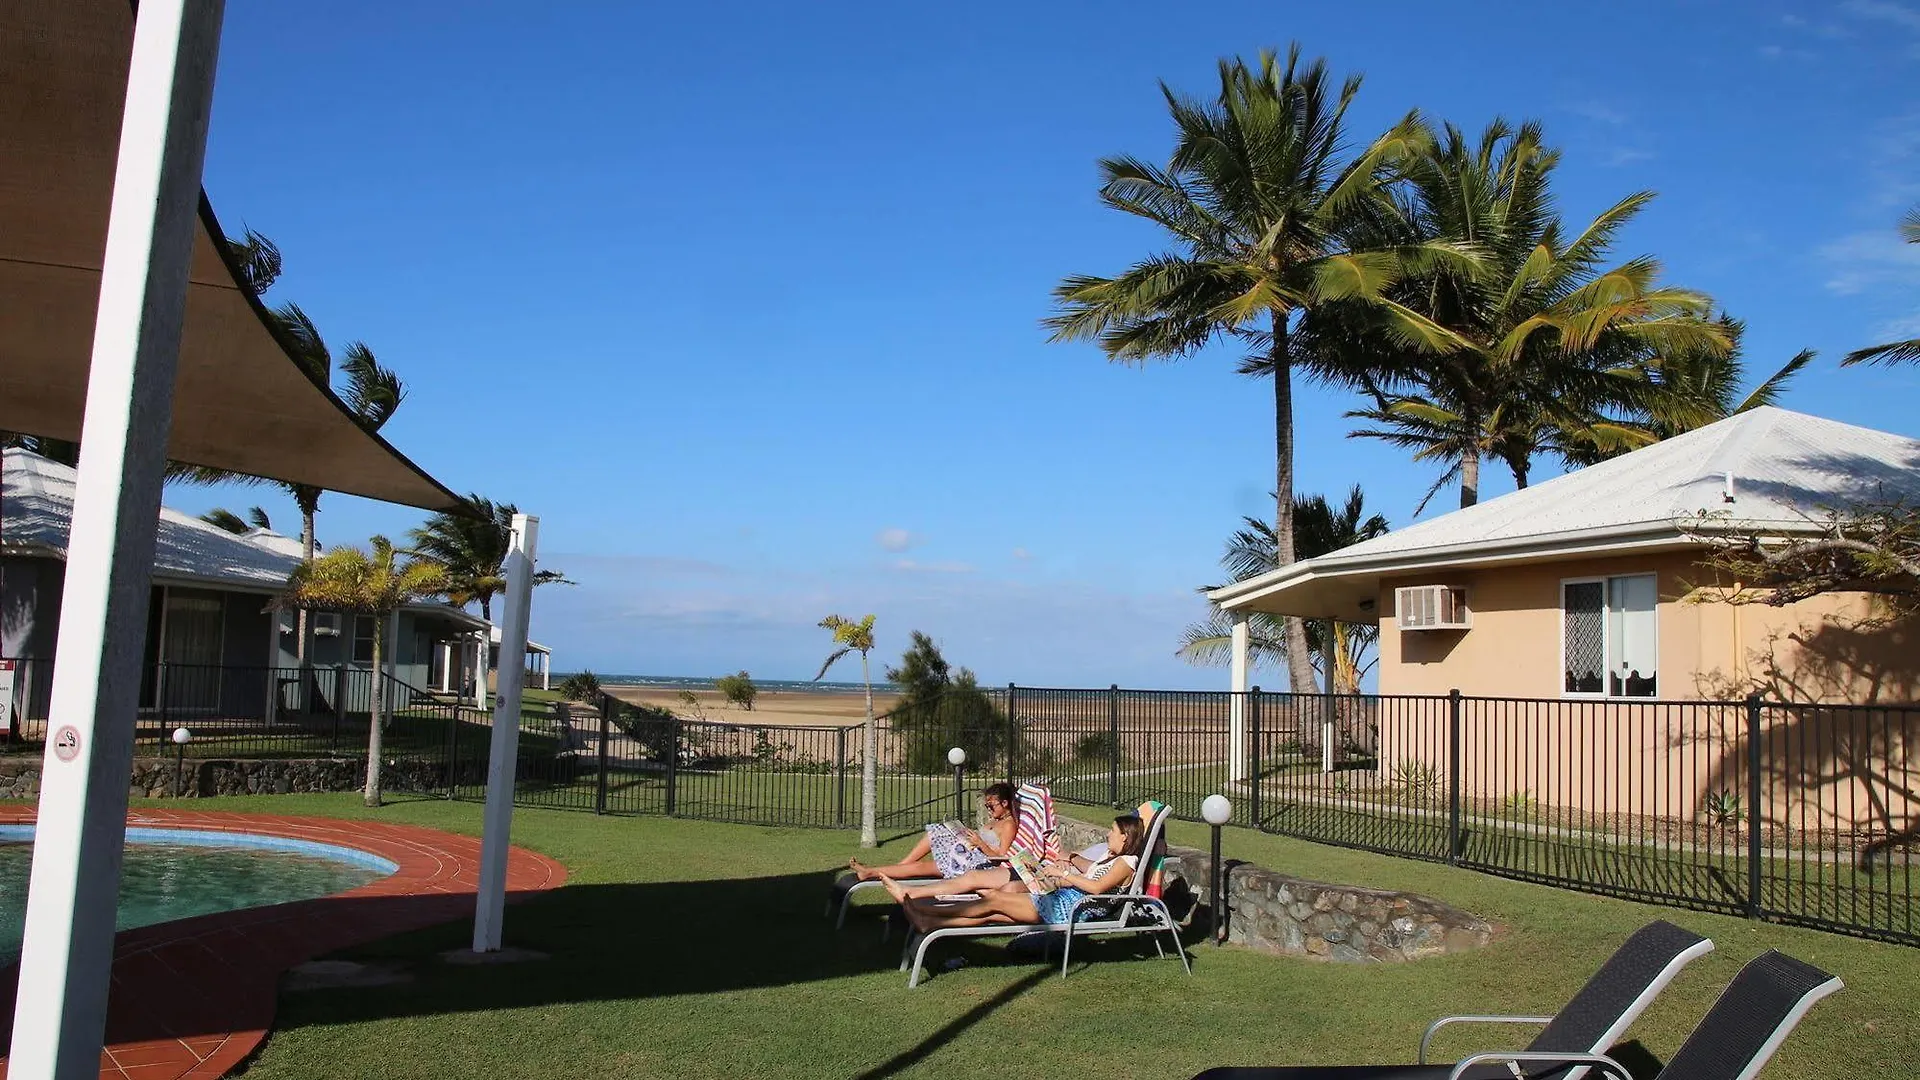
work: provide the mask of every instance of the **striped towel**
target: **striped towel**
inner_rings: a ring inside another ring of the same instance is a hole
[[[1167,855],[1167,841],[1163,831],[1151,852],[1144,853],[1140,872],[1146,875],[1144,891],[1148,897],[1163,898],[1165,883],[1165,863]],[[1166,805],[1156,800],[1147,800],[1141,804],[1136,812],[1145,827],[1150,829],[1157,816],[1166,812]]]
[[[1059,857],[1056,812],[1050,791],[1045,785],[1029,782],[1022,784],[1018,790],[1018,821],[1011,849],[1030,853],[1043,860]]]

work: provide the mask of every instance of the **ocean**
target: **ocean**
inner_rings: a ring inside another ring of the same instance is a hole
[[[599,681],[606,686],[636,686],[672,690],[712,690],[716,676],[699,677],[639,675],[599,675]],[[865,686],[858,682],[830,681],[778,680],[754,678],[754,684],[761,692],[816,693],[841,694],[862,692]],[[897,691],[897,686],[883,680],[878,680],[872,685],[875,693],[889,693]]]

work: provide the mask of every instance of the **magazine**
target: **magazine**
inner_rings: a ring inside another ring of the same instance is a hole
[[[1046,895],[1054,891],[1057,885],[1041,876],[1044,864],[1031,853],[1023,850],[1012,853],[1009,864],[1034,896]]]

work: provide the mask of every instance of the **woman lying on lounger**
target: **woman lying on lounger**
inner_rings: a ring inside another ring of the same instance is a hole
[[[1056,886],[1050,893],[1035,895],[1020,881],[981,894],[978,900],[953,904],[931,904],[925,899],[915,897],[885,874],[880,879],[918,931],[954,926],[975,926],[1000,923],[1056,925],[1067,921],[1076,902],[1086,896],[1104,894],[1127,885],[1137,869],[1146,829],[1141,818],[1131,814],[1116,818],[1107,838],[1108,856],[1084,866],[1068,860],[1051,861],[1043,867],[1041,876]],[[939,887],[924,887],[917,891],[924,893],[929,889],[952,890],[952,882]],[[1090,918],[1093,913],[1082,911],[1081,918]]]
[[[1015,788],[1005,782],[988,785],[983,794],[983,802],[989,820],[985,830],[955,829],[944,823],[929,824],[926,833],[903,861],[889,866],[867,867],[856,858],[849,861],[849,866],[861,882],[881,878],[959,878],[992,865],[993,860],[1005,858],[1016,831],[1018,804]],[[1007,883],[1009,873],[1002,868],[997,871],[995,886]]]

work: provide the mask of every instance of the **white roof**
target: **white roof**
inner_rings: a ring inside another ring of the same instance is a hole
[[[497,624],[491,624],[490,633],[491,643],[496,646],[502,643],[503,633],[502,628]],[[527,651],[551,654],[551,649],[529,638],[527,642]]]
[[[158,577],[267,590],[282,588],[299,560],[299,542],[259,529],[241,537],[182,512],[162,507],[158,525],[154,573]],[[19,448],[8,448],[0,468],[0,542],[8,550],[65,560],[74,498],[75,470]]]
[[[1773,407],[1761,407],[1621,456],[1376,538],[1336,553],[1344,558],[1616,529],[1638,525],[1669,526],[1702,513],[1721,514],[1731,521],[1802,526],[1834,507],[1869,500],[1920,496],[1920,441]],[[1727,475],[1732,475],[1732,502],[1725,500]]]
[[[1715,525],[1779,532],[1814,529],[1831,509],[1867,502],[1920,499],[1920,440],[1772,407],[1758,408],[1610,460],[1214,592],[1211,597],[1231,608],[1309,581],[1496,559],[1677,545],[1689,542],[1681,525],[1711,514]]]

